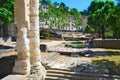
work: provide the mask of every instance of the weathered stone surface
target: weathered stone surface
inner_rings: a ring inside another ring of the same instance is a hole
[[[10,45],[11,43],[11,37],[3,37],[5,38],[1,37],[0,38],[0,44],[5,45]]]
[[[33,26],[37,26],[35,27],[31,27],[31,30],[39,31],[39,23],[37,23],[36,22],[40,21],[38,20],[40,19],[36,16],[34,16],[32,15],[30,22],[31,20],[31,24],[29,25]],[[35,25],[34,23],[35,22]]]
[[[29,0],[15,0],[15,8],[14,8],[14,11],[15,11],[15,24],[17,24],[18,27],[18,24],[22,25],[22,24],[29,23],[29,13],[31,12],[29,11]],[[21,24],[21,23],[23,23]]]
[[[26,76],[24,75],[8,75],[8,76],[2,79],[3,80],[26,80]]]
[[[30,30],[29,37],[32,38],[30,37],[35,37],[39,35],[39,30],[33,31],[34,30]],[[35,38],[35,40],[36,40],[36,39]]]
[[[14,73],[25,74],[30,74],[30,64],[29,60],[16,60],[15,63],[15,68],[14,66],[13,70]]]
[[[15,0],[15,23],[18,29],[18,30],[17,46],[16,47],[18,55],[18,60],[16,60],[15,65],[15,67],[13,69],[13,73],[28,74],[30,74],[30,59],[29,59],[30,57],[29,46],[28,31],[30,27],[30,23],[29,12],[30,14],[29,9],[29,0]]]
[[[37,16],[39,18],[38,16],[39,12],[39,0],[30,0],[30,6],[31,4],[30,9],[30,15],[33,16]]]
[[[0,50],[0,59],[4,57],[12,56],[13,55],[17,55],[17,51],[16,53],[14,49],[8,49],[6,50]]]
[[[46,71],[45,73],[45,68],[42,66],[41,61],[40,51],[39,46],[40,48],[39,42],[40,44],[39,33],[39,0],[30,0],[30,28],[29,32],[30,46],[30,51],[31,57],[30,56],[31,65],[31,73],[34,73],[38,75],[36,76],[40,76],[35,80],[39,79],[37,80],[43,80],[40,78],[43,78],[44,80],[45,75]]]
[[[14,73],[27,74],[36,74],[33,76],[37,75],[39,77],[34,77],[34,80],[43,80],[46,72],[45,73],[45,68],[42,66],[41,61],[40,51],[39,46],[40,48],[39,42],[40,44],[39,33],[39,0],[15,0],[15,23],[18,29],[18,30],[17,46],[16,47],[18,55],[18,60],[16,60],[15,65],[14,69],[13,67],[13,71]]]
[[[44,69],[41,63],[40,48],[39,50],[40,44],[39,46],[40,41],[39,36],[39,0],[30,0],[30,28],[29,33],[30,43],[30,47],[31,61],[31,68],[34,70],[44,70]],[[40,72],[41,74],[41,71]]]

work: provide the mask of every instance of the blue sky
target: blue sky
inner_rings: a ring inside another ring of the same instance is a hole
[[[65,6],[67,6],[71,8],[76,8],[80,11],[83,11],[84,9],[88,9],[87,8],[90,4],[92,0],[52,0],[53,4],[55,2],[60,2],[58,3],[63,2],[67,5]],[[114,1],[116,0],[112,0]]]

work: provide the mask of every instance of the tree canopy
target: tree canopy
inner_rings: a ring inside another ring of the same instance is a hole
[[[114,32],[116,35],[115,31],[116,32],[115,30],[118,30],[117,26],[119,25],[116,25],[120,22],[118,20],[119,16],[118,18],[120,11],[118,10],[118,6],[115,5],[113,1],[109,0],[93,0],[89,7],[88,8],[88,14],[89,12],[88,18],[88,22],[89,28],[93,28],[89,30],[91,30],[96,33],[99,33],[99,37],[101,35],[102,38],[105,38],[105,32],[107,31],[111,31],[112,34],[112,31],[114,36]]]
[[[12,21],[12,17],[14,10],[14,0],[0,0],[0,22],[3,23],[8,23]]]

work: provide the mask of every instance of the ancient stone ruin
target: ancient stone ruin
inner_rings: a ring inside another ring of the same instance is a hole
[[[34,72],[42,76],[44,76],[45,70],[41,63],[41,59],[39,45],[40,41],[39,36],[39,0],[15,0],[15,23],[18,29],[17,45],[16,47],[18,55],[18,59],[15,61],[15,65],[13,69],[13,73],[24,74],[24,75],[28,75]]]

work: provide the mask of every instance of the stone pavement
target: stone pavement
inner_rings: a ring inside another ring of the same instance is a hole
[[[61,56],[61,59],[53,64],[49,66],[52,68],[63,69],[73,70],[77,70],[78,69],[78,65],[85,64],[91,64],[92,61],[88,58],[84,57],[73,57],[65,56]],[[51,61],[50,63],[52,63]]]
[[[99,69],[92,65],[92,60],[91,62],[90,58],[84,57],[79,57],[61,56],[61,59],[55,62],[56,61],[52,61],[46,65],[50,66],[49,68],[45,68],[47,69],[47,73],[46,78],[45,80],[120,80],[120,77],[115,75],[109,75],[109,73],[108,69],[104,67],[104,69],[100,68],[102,69]]]
[[[43,42],[39,44],[44,44],[50,47],[54,47],[59,45],[63,43],[64,42],[66,41],[53,41],[49,42]]]
[[[26,80],[26,75],[19,75],[15,74],[17,75],[9,75],[6,77],[0,80]]]

